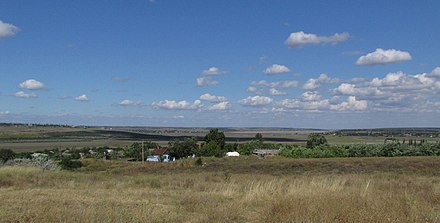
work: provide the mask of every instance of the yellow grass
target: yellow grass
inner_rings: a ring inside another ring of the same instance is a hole
[[[88,172],[46,171],[30,168],[0,167],[0,222],[7,222],[440,222],[440,177],[435,174],[402,174],[391,172],[351,173],[336,174],[328,172],[321,173],[273,175],[268,173],[239,173],[198,169],[173,170],[157,173],[147,171],[148,167],[139,168],[134,165],[126,167],[132,170]]]

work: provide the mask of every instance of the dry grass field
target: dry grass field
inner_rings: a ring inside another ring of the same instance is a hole
[[[0,167],[0,222],[440,222],[440,157],[314,159],[288,159],[276,157],[264,160],[253,157],[241,157],[237,159],[203,159],[204,167],[194,166],[194,160],[183,160],[173,163],[130,163],[123,161],[105,161],[85,160],[86,166],[77,171],[43,171],[39,169],[16,167]]]

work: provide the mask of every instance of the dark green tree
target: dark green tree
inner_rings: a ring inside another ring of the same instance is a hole
[[[261,133],[257,133],[255,136],[255,140],[261,143],[265,142],[264,141],[263,136]]]
[[[224,156],[225,152],[226,151],[223,151],[218,143],[214,141],[207,142],[209,143],[204,144],[202,150],[200,150],[198,155],[200,156],[211,157],[220,157]]]
[[[188,138],[184,140],[175,140],[171,142],[169,142],[169,155],[178,159],[190,156],[194,153],[197,146],[197,141],[194,137],[192,138]]]
[[[219,129],[211,129],[209,133],[205,136],[204,140],[206,143],[207,144],[211,142],[214,142],[220,146],[220,147],[222,151],[225,145],[225,136],[223,132],[219,131]]]
[[[0,160],[4,162],[5,162],[11,159],[14,159],[16,154],[12,150],[8,149],[0,149]]]
[[[326,139],[323,134],[313,133],[308,135],[307,143],[307,147],[309,148],[313,148],[317,146],[322,145],[328,144]]]

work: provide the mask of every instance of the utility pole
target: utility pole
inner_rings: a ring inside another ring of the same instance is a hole
[[[144,142],[143,139],[141,144],[142,146],[142,163],[143,165],[145,161],[144,152]]]

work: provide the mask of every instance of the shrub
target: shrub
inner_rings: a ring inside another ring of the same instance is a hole
[[[77,169],[81,167],[82,167],[82,162],[77,160],[74,160],[66,158],[61,160],[60,165],[62,169],[69,170]]]
[[[197,166],[202,166],[203,164],[202,158],[200,157],[196,159],[195,164]]]
[[[8,149],[0,149],[0,161],[2,161],[4,163],[8,161],[9,160],[14,159],[15,155],[16,155],[12,150]]]

